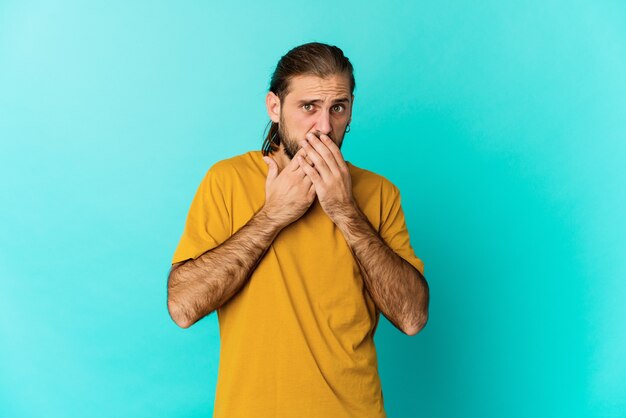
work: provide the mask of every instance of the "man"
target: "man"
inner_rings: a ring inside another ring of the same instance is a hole
[[[429,290],[423,275],[424,263],[415,256],[409,240],[397,187],[384,177],[344,161],[340,148],[352,116],[354,81],[352,65],[339,48],[319,43],[309,43],[290,50],[277,64],[265,102],[272,126],[261,151],[252,151],[215,163],[207,172],[192,202],[185,229],[173,258],[168,285],[168,309],[174,321],[185,329],[216,309],[220,328],[221,348],[214,417],[386,417],[373,337],[381,311],[402,332],[413,336],[423,328],[428,318]]]

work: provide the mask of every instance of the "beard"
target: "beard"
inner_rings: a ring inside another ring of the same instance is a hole
[[[298,142],[299,139],[292,136],[286,128],[283,117],[282,112],[280,116],[280,121],[278,125],[278,136],[283,147],[283,151],[286,156],[291,160],[294,158],[295,154],[299,151],[301,147]],[[339,142],[335,141],[335,138],[329,135],[331,139],[338,147],[340,150],[342,144],[345,133],[346,128],[344,128],[344,131]],[[302,138],[303,141],[306,138]]]

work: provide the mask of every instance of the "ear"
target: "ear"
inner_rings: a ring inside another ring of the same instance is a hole
[[[352,114],[354,102],[354,95],[352,95],[350,106],[350,115],[348,123],[349,125],[351,122]]]
[[[278,123],[280,120],[280,101],[279,97],[270,91],[266,97],[266,104],[268,115],[273,122]]]

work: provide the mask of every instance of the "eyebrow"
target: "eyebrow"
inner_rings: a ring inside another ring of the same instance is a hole
[[[323,101],[319,99],[304,99],[298,101],[298,105],[308,104],[319,103]],[[345,97],[344,97],[333,100],[332,104],[341,103],[349,103],[349,98]]]

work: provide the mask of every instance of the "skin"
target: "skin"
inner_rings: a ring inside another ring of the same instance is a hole
[[[342,232],[356,259],[370,295],[381,312],[399,329],[409,335],[416,335],[425,325],[428,318],[429,290],[426,280],[419,271],[393,251],[384,241],[357,205],[351,193],[352,188],[349,170],[337,146],[328,136],[321,134],[319,138],[310,133],[301,144],[311,162],[297,154],[296,159],[312,182],[322,208]]]
[[[204,253],[196,258],[173,264],[168,277],[168,293],[167,304],[170,315],[176,324],[183,328],[187,328],[220,307],[236,294],[245,283],[275,238],[282,229],[305,212],[314,200],[315,194],[310,181],[305,178],[303,171],[297,163],[296,159],[278,174],[276,168],[270,167],[266,181],[266,203],[247,223],[220,245]]]
[[[346,128],[351,119],[354,96],[350,94],[348,77],[340,74],[325,78],[308,75],[293,77],[290,82],[290,91],[282,103],[275,93],[269,92],[266,98],[267,111],[272,121],[279,123],[281,145],[277,152],[263,158],[269,167],[266,182],[266,201],[262,209],[243,227],[221,245],[195,259],[173,265],[168,282],[168,308],[174,321],[182,327],[186,328],[228,301],[245,282],[262,256],[281,229],[298,219],[308,209],[315,198],[319,199],[321,207],[342,232],[360,268],[367,289],[378,308],[396,327],[408,335],[416,335],[425,325],[428,318],[429,288],[422,274],[387,245],[359,208],[352,194],[352,184],[348,167],[340,151]]]
[[[351,120],[354,97],[350,92],[350,85],[347,77],[342,75],[335,75],[324,79],[314,76],[297,76],[292,78],[290,84],[290,91],[282,105],[278,96],[271,92],[266,95],[266,106],[271,120],[279,124],[279,135],[282,139],[279,151],[272,155],[280,171],[292,159],[294,154],[300,149],[302,140],[308,132],[327,135],[341,148],[347,126]],[[320,102],[307,104],[313,100],[320,100]]]

